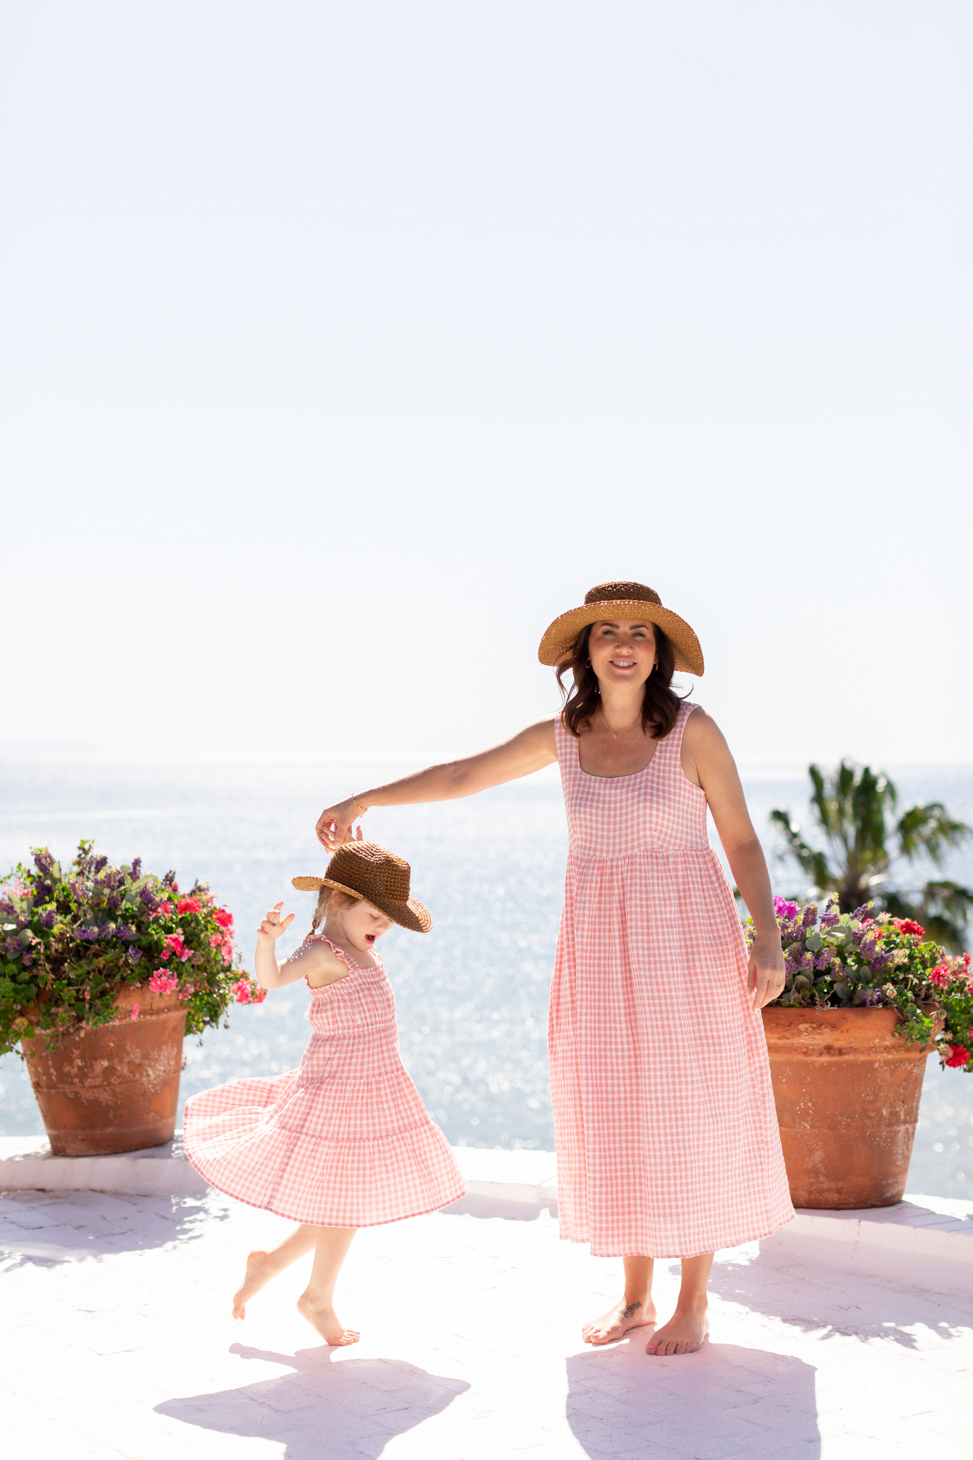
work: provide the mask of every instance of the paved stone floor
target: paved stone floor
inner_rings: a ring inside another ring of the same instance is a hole
[[[818,1265],[819,1247],[775,1243],[722,1255],[714,1271],[713,1339],[699,1355],[661,1361],[645,1355],[637,1334],[610,1349],[592,1350],[579,1342],[579,1324],[617,1295],[616,1264],[560,1242],[549,1210],[469,1197],[448,1212],[359,1233],[341,1279],[339,1314],[363,1332],[361,1344],[341,1351],[324,1348],[293,1310],[307,1266],[297,1267],[253,1302],[245,1325],[230,1320],[228,1302],[249,1247],[276,1241],[288,1224],[215,1196],[199,1199],[17,1191],[0,1194],[0,1299],[3,1311],[0,1374],[5,1452],[15,1460],[33,1457],[210,1457],[214,1460],[359,1460],[359,1456],[425,1460],[641,1456],[654,1460],[840,1460],[973,1454],[973,1301],[968,1290],[943,1296]],[[664,1309],[673,1297],[676,1267],[663,1264],[657,1290]]]

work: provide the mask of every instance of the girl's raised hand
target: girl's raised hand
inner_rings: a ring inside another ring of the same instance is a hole
[[[316,833],[319,840],[326,850],[332,853],[347,842],[354,840],[364,841],[363,831],[360,825],[353,831],[353,823],[362,814],[352,797],[348,799],[324,810],[316,823]]]
[[[280,902],[267,913],[258,928],[258,936],[273,942],[288,928],[294,919],[295,914],[290,914],[282,919],[280,914],[284,903]]]

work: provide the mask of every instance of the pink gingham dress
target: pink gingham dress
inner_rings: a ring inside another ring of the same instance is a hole
[[[298,1070],[275,1077],[234,1081],[190,1098],[185,1107],[184,1136],[187,1157],[211,1186],[243,1202],[306,1224],[352,1228],[384,1224],[438,1209],[462,1196],[466,1188],[443,1133],[431,1120],[399,1056],[393,992],[379,954],[371,953],[377,967],[364,969],[322,935],[307,940],[326,942],[351,972],[327,986],[311,987],[310,1021],[314,1030]]]
[[[633,775],[605,779],[581,771],[578,740],[556,720],[555,733],[569,829],[566,891],[550,1003],[549,1051],[558,1161],[560,1231],[563,1239],[588,1242],[595,1256],[693,1257],[767,1235],[794,1216],[784,1168],[761,1016],[753,1012],[747,988],[747,955],[739,918],[721,864],[708,842],[705,793],[683,773],[680,755],[684,727],[695,705],[682,705],[672,732],[660,741],[646,770]]]

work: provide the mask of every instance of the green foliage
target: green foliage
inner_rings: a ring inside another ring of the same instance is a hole
[[[178,994],[187,1009],[187,1034],[216,1026],[235,997],[243,1003],[260,996],[234,961],[231,913],[217,905],[206,884],[196,884],[188,895],[180,895],[173,872],[162,878],[142,873],[139,859],[127,866],[108,866],[107,858],[94,856],[92,841],[82,841],[71,867],[66,872],[47,849],[33,849],[34,866],[17,865],[0,892],[0,1054],[14,1050],[22,1037],[45,1033],[49,1044],[81,1025],[96,1027],[112,1020],[118,1012],[117,994],[124,986]]]
[[[898,797],[894,784],[882,773],[842,761],[832,776],[825,775],[816,764],[809,767],[814,815],[825,842],[825,849],[812,846],[802,836],[800,827],[787,810],[774,809],[769,820],[782,829],[787,852],[794,858],[815,890],[836,892],[840,912],[850,914],[874,897],[880,897],[888,913],[922,922],[935,938],[956,952],[961,949],[973,900],[973,893],[951,881],[930,881],[912,898],[901,891],[881,890],[895,861],[913,862],[925,856],[940,867],[948,850],[961,845],[972,829],[949,815],[941,802],[916,804],[897,817]]]

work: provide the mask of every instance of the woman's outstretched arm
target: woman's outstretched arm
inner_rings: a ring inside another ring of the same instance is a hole
[[[393,806],[460,798],[528,775],[557,761],[553,721],[548,719],[528,727],[508,741],[478,754],[455,761],[433,766],[386,785],[362,791],[324,810],[318,820],[316,830],[319,841],[330,852],[353,838],[352,823],[371,806]]]

